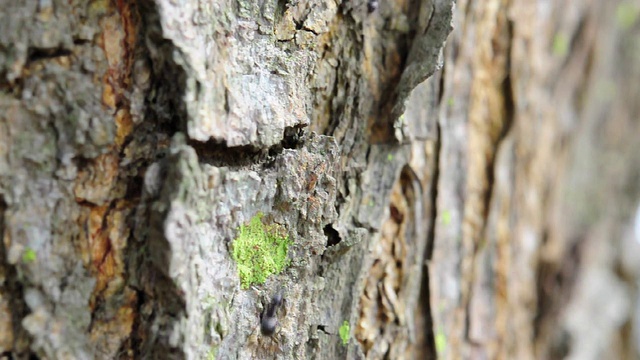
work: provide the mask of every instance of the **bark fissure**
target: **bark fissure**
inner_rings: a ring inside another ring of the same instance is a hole
[[[439,121],[436,122],[435,151],[433,155],[434,159],[434,168],[433,177],[429,194],[430,206],[430,214],[426,245],[425,251],[426,249],[425,259],[428,261],[432,259],[433,255],[433,251],[436,239],[436,223],[438,216],[438,208],[437,204],[438,196],[438,187],[440,175],[441,138],[441,127]]]

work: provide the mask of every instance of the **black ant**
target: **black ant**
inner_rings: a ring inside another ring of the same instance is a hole
[[[258,345],[259,348],[272,352],[277,351],[281,352],[282,350],[280,340],[281,335],[277,315],[278,310],[283,304],[284,299],[282,290],[280,290],[271,298],[271,302],[265,307],[260,316],[260,330],[262,337],[257,336],[257,326],[248,339],[250,343]],[[260,357],[258,353],[255,357]],[[268,339],[267,342],[262,341]]]
[[[275,334],[278,323],[276,314],[278,309],[282,304],[283,300],[282,292],[277,292],[272,298],[271,302],[263,312],[261,316],[261,331],[263,335],[271,336]]]
[[[379,1],[377,0],[369,0],[367,3],[367,7],[368,13],[372,13],[373,12],[377,9],[379,5]]]

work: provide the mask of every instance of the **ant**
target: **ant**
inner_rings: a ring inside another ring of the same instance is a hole
[[[367,9],[369,14],[374,12],[378,7],[379,5],[379,1],[377,0],[369,0],[367,3]]]
[[[282,351],[281,344],[279,340],[281,336],[278,326],[277,312],[283,304],[284,299],[282,290],[280,290],[271,298],[271,302],[265,307],[260,317],[260,331],[266,341],[268,338],[272,344],[269,347],[268,344],[261,341],[255,334],[257,329],[255,329],[251,336],[249,341],[258,345],[264,349],[272,349],[269,351],[274,351],[274,344],[276,347],[277,351]]]
[[[281,291],[273,295],[271,302],[267,308],[263,312],[261,316],[261,331],[263,335],[271,336],[275,333],[278,323],[276,315],[277,310],[282,304],[283,300],[283,296]]]

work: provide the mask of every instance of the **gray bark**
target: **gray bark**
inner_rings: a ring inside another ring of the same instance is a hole
[[[364,355],[355,335],[376,329],[357,329],[365,281],[380,251],[372,251],[380,242],[393,186],[406,204],[399,232],[403,249],[387,259],[379,277],[400,276],[367,290],[375,292],[371,309],[381,306],[399,321],[389,321],[389,331],[370,353],[404,353],[415,336],[411,313],[418,299],[425,242],[422,214],[411,211],[430,199],[408,166],[412,126],[419,126],[423,137],[429,130],[422,124],[409,124],[402,116],[409,91],[441,66],[441,49],[451,28],[452,1],[438,1],[408,4],[383,3],[370,14],[366,2],[288,1],[221,1],[213,3],[150,1],[128,4],[117,2],[4,2],[2,29],[3,116],[1,178],[3,206],[3,329],[2,350],[23,358],[32,353],[44,358],[205,358],[329,358]],[[289,253],[291,264],[284,272],[246,290],[240,288],[238,273],[229,253],[239,228],[258,213],[265,213],[264,221],[284,227],[293,243]],[[261,309],[280,288],[285,298],[275,342],[258,331]],[[338,330],[345,320],[350,324],[348,344],[343,345]]]
[[[285,0],[275,1],[29,1],[0,1],[0,290],[0,354],[17,358],[69,359],[156,358],[275,359],[534,358],[634,358],[638,356],[640,245],[640,186],[639,64],[639,5],[623,1],[530,2],[517,0],[457,1],[450,0],[394,1]],[[232,250],[240,229],[261,212],[265,224],[279,226],[292,241],[287,269],[261,283],[242,289]],[[279,291],[284,295],[273,337],[260,332],[261,313]],[[339,335],[346,320],[349,336]]]

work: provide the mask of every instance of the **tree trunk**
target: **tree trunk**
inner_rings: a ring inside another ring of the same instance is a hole
[[[638,358],[640,338],[640,120],[639,4],[629,1],[592,1],[458,0],[388,1],[293,0],[265,1],[6,1],[0,1],[0,196],[0,355],[10,358],[76,359],[151,358],[223,359],[590,358]]]

